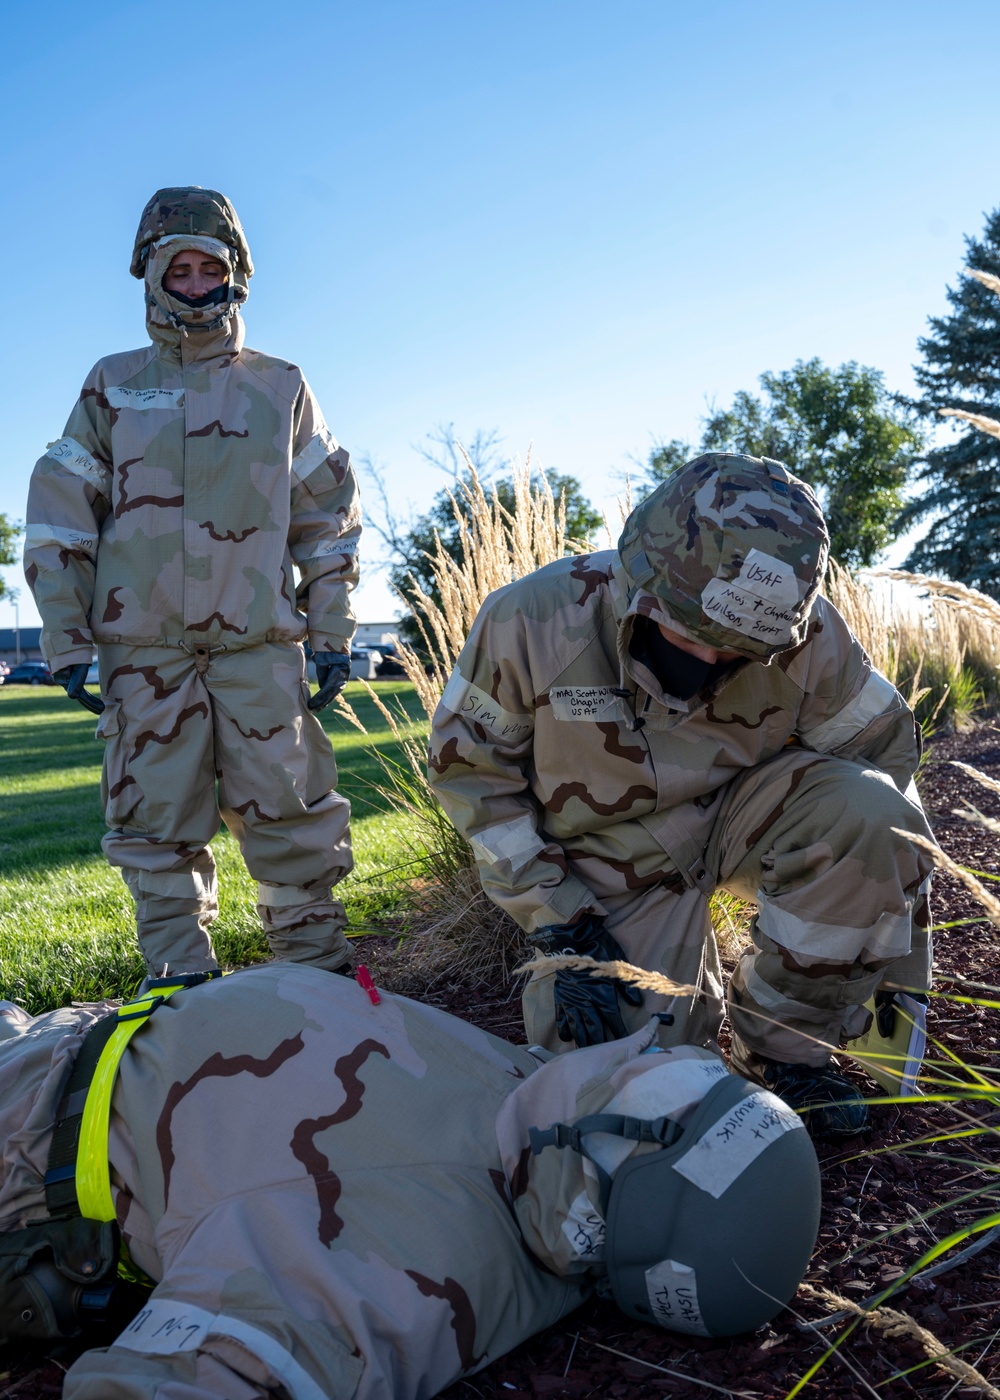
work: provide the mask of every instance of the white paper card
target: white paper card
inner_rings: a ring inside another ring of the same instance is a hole
[[[699,1304],[695,1269],[667,1258],[645,1272],[648,1302],[658,1323],[671,1330],[700,1335],[708,1335]]]
[[[692,1148],[672,1164],[674,1170],[717,1199],[769,1145],[786,1132],[805,1129],[801,1118],[771,1092],[761,1089],[742,1099],[717,1120],[698,1140]]]

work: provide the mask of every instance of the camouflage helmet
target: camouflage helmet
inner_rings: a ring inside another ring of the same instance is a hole
[[[821,510],[812,489],[772,459],[727,453],[705,453],[674,472],[630,513],[617,546],[632,607],[638,594],[646,594],[651,606],[636,611],[665,614],[684,636],[710,647],[733,650],[750,659],[765,659],[804,640],[809,612],[827,566],[829,538]]]
[[[611,1294],[627,1315],[677,1332],[720,1337],[752,1331],[772,1319],[793,1296],[807,1268],[818,1233],[821,1195],[817,1155],[798,1115],[770,1091],[728,1073],[710,1088],[683,1126],[669,1117],[651,1120],[601,1112],[530,1133],[533,1153],[549,1147],[571,1148],[591,1159],[600,1185],[602,1214],[605,1220],[604,1257]],[[642,1145],[610,1174],[585,1141],[591,1134],[618,1136]]]
[[[253,264],[241,223],[231,203],[220,192],[196,186],[160,189],[154,194],[143,210],[135,240],[130,270],[134,278],[143,279],[150,246],[163,237],[180,234],[207,236],[217,239],[234,250],[236,264],[249,279],[253,274]]]

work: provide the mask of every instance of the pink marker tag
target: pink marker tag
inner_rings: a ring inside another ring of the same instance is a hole
[[[373,1006],[380,1004],[381,999],[368,969],[364,964],[359,963],[355,970],[355,980],[364,990]]]

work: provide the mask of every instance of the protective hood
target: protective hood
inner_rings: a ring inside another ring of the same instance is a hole
[[[552,1123],[570,1123],[594,1113],[620,1114],[653,1120],[668,1115],[683,1125],[713,1086],[729,1074],[721,1059],[710,1051],[688,1045],[661,1051],[657,1045],[658,1021],[654,1018],[648,1026],[625,1039],[556,1056],[523,1082],[507,1097],[497,1118],[497,1138],[519,1228],[534,1257],[562,1277],[604,1273],[605,1223],[601,1207],[601,1187],[596,1163],[574,1151],[531,1152],[531,1129],[547,1129]],[[588,1134],[587,1147],[602,1168],[611,1175],[631,1155],[659,1149],[650,1144],[630,1142],[608,1133]]]
[[[183,341],[189,358],[204,358],[210,355],[239,352],[244,340],[244,327],[238,310],[246,300],[253,266],[243,229],[232,205],[218,192],[197,187],[158,190],[143,211],[135,240],[130,272],[145,281],[148,332],[155,343],[174,348]],[[173,256],[191,248],[218,258],[228,270],[226,299],[220,304],[194,308],[165,290],[162,282]]]
[[[707,453],[680,468],[650,494],[628,517],[619,541],[615,572],[621,595],[620,611],[623,617],[647,616],[699,644],[735,651],[744,658],[763,661],[805,640],[810,610],[825,573],[830,542],[820,507],[810,487],[773,460],[726,453]]]

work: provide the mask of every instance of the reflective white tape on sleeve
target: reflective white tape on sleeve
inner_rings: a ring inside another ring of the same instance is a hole
[[[71,438],[64,438],[50,445],[45,455],[57,462],[67,470],[94,484],[101,492],[106,494],[111,480],[111,470],[99,463],[79,442]]]
[[[527,737],[534,730],[534,718],[531,714],[508,712],[491,697],[468,681],[456,670],[449,680],[442,695],[441,704],[447,709],[469,721],[477,723],[498,737],[516,742]]]
[[[896,689],[889,680],[877,672],[872,671],[860,692],[827,721],[809,730],[802,730],[799,735],[808,746],[821,752],[833,752],[859,734],[877,717],[891,707],[897,696]]]
[[[182,406],[184,389],[167,389],[159,388],[133,389],[121,386],[107,387],[104,392],[108,403],[113,408],[122,409],[126,408],[142,410],[149,409],[168,409]]]
[[[339,450],[339,445],[330,432],[324,428],[313,436],[304,448],[291,462],[291,474],[294,481],[300,484],[306,481],[328,458]]]
[[[719,1198],[754,1160],[774,1141],[789,1131],[805,1130],[801,1118],[768,1090],[759,1090],[740,1100],[722,1115],[698,1140],[692,1147],[672,1164],[675,1171],[715,1198]]]
[[[61,549],[81,551],[92,559],[96,559],[98,537],[96,533],[87,533],[68,527],[53,526],[46,524],[31,524],[25,527],[25,552],[49,545],[55,545]]]
[[[655,1318],[663,1326],[671,1330],[705,1336],[710,1335],[703,1319],[698,1296],[696,1272],[692,1267],[667,1259],[646,1270],[645,1279],[649,1304]]]
[[[137,877],[138,888],[144,893],[155,894],[167,897],[202,899],[215,896],[215,876],[206,877],[199,871],[161,872],[139,870]]]
[[[595,1208],[586,1192],[581,1192],[572,1203],[560,1228],[577,1257],[597,1262],[604,1259],[606,1224],[600,1212]]]
[[[278,886],[258,883],[258,904],[273,908],[305,906],[322,902],[329,898],[330,891],[321,887],[308,889],[291,885]]]
[[[594,722],[613,722],[626,718],[621,697],[617,696],[614,688],[609,686],[591,687],[565,687],[552,687],[549,693],[550,703],[554,719],[558,721],[584,720]]]
[[[515,874],[525,867],[533,857],[545,848],[546,842],[539,836],[532,817],[527,815],[491,827],[468,838],[470,844],[478,857],[493,865],[500,860],[507,860]]]
[[[260,1358],[283,1383],[295,1400],[327,1400],[325,1393],[300,1364],[275,1338],[240,1319],[221,1314],[214,1314],[203,1308],[153,1297],[141,1310],[129,1325],[112,1343],[112,1348],[121,1348],[149,1355],[166,1356],[198,1350],[210,1335],[232,1338]]]

